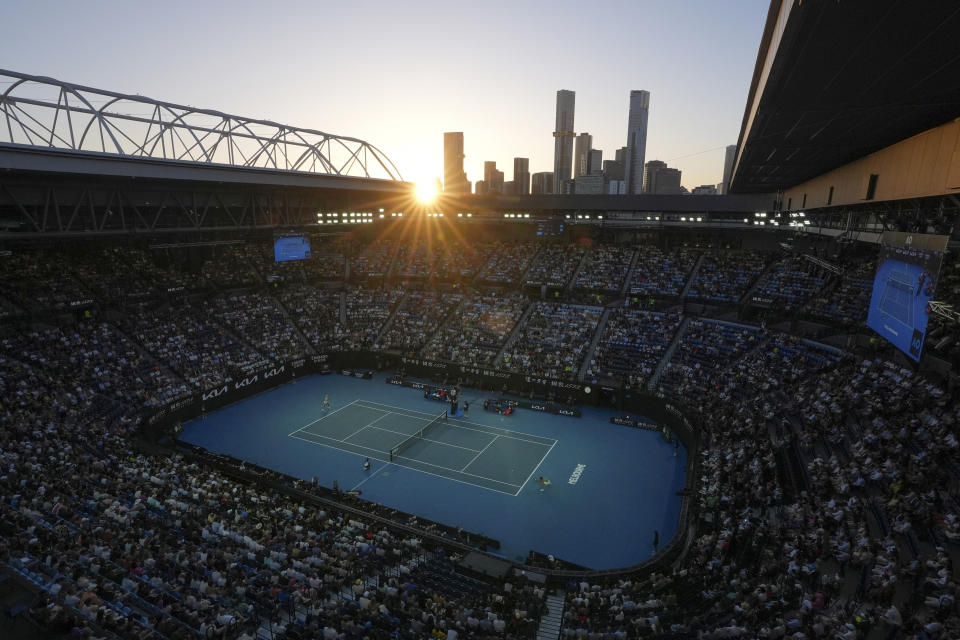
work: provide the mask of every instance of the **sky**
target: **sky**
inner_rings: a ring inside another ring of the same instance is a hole
[[[95,87],[360,138],[383,150],[408,181],[428,181],[443,175],[443,131],[464,131],[467,179],[482,180],[484,160],[495,160],[510,181],[514,157],[529,157],[531,173],[552,170],[556,90],[576,91],[575,130],[589,133],[606,160],[625,144],[630,89],[651,91],[646,159],[660,159],[681,170],[684,187],[721,182],[724,147],[737,141],[769,0],[552,0],[488,0],[484,2],[283,1],[265,2],[202,0],[149,3],[132,0],[8,0],[0,26],[0,67]]]

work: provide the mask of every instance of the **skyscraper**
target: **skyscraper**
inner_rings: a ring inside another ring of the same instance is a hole
[[[663,161],[653,160],[646,163],[644,178],[643,192],[649,194],[674,195],[682,193],[681,188],[681,172],[677,169],[668,167]]]
[[[587,167],[589,155],[592,148],[592,136],[588,133],[580,133],[576,138],[575,145],[573,171],[573,178],[575,179],[580,176],[589,173]]]
[[[517,195],[528,195],[530,192],[530,183],[529,158],[519,158],[514,158],[513,178],[514,192]]]
[[[602,150],[596,149],[591,149],[588,155],[587,166],[587,173],[589,174],[602,173],[603,169]]]
[[[550,172],[540,172],[532,175],[532,186],[531,193],[535,195],[550,194],[554,193],[553,184],[554,173]]]
[[[445,193],[469,193],[469,188],[463,167],[464,153],[464,140],[462,132],[444,132],[444,170],[443,189]]]
[[[503,193],[504,174],[496,168],[496,161],[484,161],[484,181],[487,193]]]
[[[733,165],[735,160],[737,147],[736,145],[727,145],[725,152],[725,158],[723,170],[722,187],[721,194],[726,194],[729,190],[729,186],[732,175]]]
[[[573,160],[573,138],[575,137],[574,126],[575,92],[566,90],[557,91],[555,130],[553,134],[555,142],[554,177],[553,186],[556,193],[561,193],[561,186],[566,181],[571,179]]]
[[[650,93],[644,90],[632,90],[630,94],[630,107],[629,111],[627,144],[628,152],[626,156],[625,168],[626,190],[627,194],[638,194],[643,191],[645,154]]]

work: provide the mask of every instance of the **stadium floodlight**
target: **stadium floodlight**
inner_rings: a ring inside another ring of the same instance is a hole
[[[697,222],[702,222],[702,217],[697,217]]]
[[[379,211],[379,213],[384,213],[384,209],[382,208],[380,208]]]
[[[472,213],[467,212],[469,213],[466,214],[468,218],[472,217]]]
[[[686,220],[686,217],[682,217],[679,219],[683,222],[687,221]]]

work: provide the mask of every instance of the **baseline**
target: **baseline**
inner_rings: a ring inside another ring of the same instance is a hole
[[[340,408],[306,424],[295,430],[288,435],[288,437],[305,429],[310,426],[319,422],[353,405],[360,400],[354,400]],[[365,407],[367,408],[377,410],[373,407]]]

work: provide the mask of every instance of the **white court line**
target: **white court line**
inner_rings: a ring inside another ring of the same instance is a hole
[[[340,442],[345,442],[382,419],[390,415],[390,412],[384,412],[384,414],[346,437],[341,439]],[[373,409],[372,410],[381,411],[383,410]]]
[[[359,401],[355,400],[346,405],[315,420],[307,424],[288,434],[288,437],[303,430],[312,425],[322,420],[327,418],[336,413],[345,409]],[[372,407],[362,407],[367,409],[378,410]]]
[[[421,440],[451,447],[462,449],[473,452],[479,451],[478,450],[460,446],[426,438],[418,438]],[[416,434],[409,434],[380,427],[376,427],[368,425],[371,429],[380,430],[409,437]]]
[[[474,487],[497,492],[515,497],[519,493],[500,490],[498,489],[469,482],[448,476],[435,473],[393,462],[394,465],[403,468],[428,475],[468,485]],[[350,453],[354,455],[360,455],[350,451],[328,444],[316,442],[311,440],[294,435],[289,436],[298,439],[317,445],[324,446],[341,451],[345,453]],[[364,449],[368,449],[377,453],[384,454],[389,453],[358,445],[351,445]],[[484,478],[495,482],[499,482],[488,478]],[[508,483],[502,483],[511,486],[515,486]]]
[[[499,484],[515,487],[520,486],[509,482],[500,481],[495,479],[480,475],[462,471],[410,457],[402,456],[395,456],[395,459],[400,458],[413,461],[422,464],[456,473],[460,473],[478,478]],[[380,450],[352,443],[345,443],[359,448],[377,452],[377,453],[390,455],[386,452]],[[294,435],[292,437],[310,442],[310,440]],[[320,438],[324,438],[324,436],[320,436],[316,434],[310,434]],[[406,467],[415,470],[418,470],[412,467]],[[341,441],[333,440],[335,443]],[[324,444],[322,443],[314,443],[317,444]]]
[[[391,465],[392,463],[388,462],[383,466],[374,472],[359,483],[350,490],[355,491],[366,482],[374,477]]]
[[[471,465],[478,458],[501,436],[496,435],[494,439],[489,442],[483,449],[478,452],[476,456],[467,463],[461,470],[461,472]]]
[[[531,440],[517,437],[510,434],[516,434],[529,436],[539,438],[550,441],[555,445],[557,441],[555,439],[543,437],[525,433],[487,425],[480,423],[465,421],[454,418],[449,418],[447,426],[483,433],[490,435],[499,435],[503,437],[534,444],[537,444],[545,447],[550,446],[547,442]],[[389,407],[393,410],[408,411],[425,415],[437,415],[424,412],[367,400],[358,400],[361,402]],[[476,429],[463,426],[460,424],[449,424],[449,422],[453,422],[469,424],[485,427],[487,429]],[[406,417],[414,417],[395,411],[390,412]],[[364,407],[370,409],[379,410],[374,407]],[[502,431],[503,433],[497,434],[497,431]]]
[[[523,489],[540,466],[552,450],[555,445],[551,445],[551,446],[540,461],[536,466],[523,484],[520,488],[517,493],[519,494]]]

